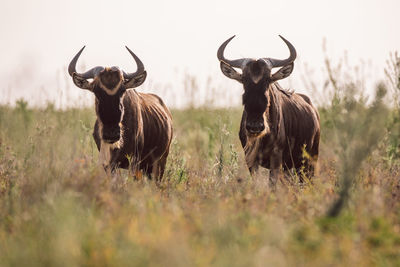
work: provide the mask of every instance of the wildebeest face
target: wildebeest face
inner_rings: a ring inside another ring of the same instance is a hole
[[[253,60],[245,64],[247,65],[243,68],[242,79],[244,87],[244,93],[242,97],[245,113],[245,127],[248,135],[252,137],[262,135],[268,127],[266,122],[267,116],[268,99],[266,91],[269,85],[269,73],[265,63],[263,60]]]
[[[96,108],[97,114],[102,126],[101,131],[102,138],[105,142],[112,143],[117,142],[120,138],[120,124],[123,114],[123,105],[121,104],[121,100],[126,90],[122,83],[123,79],[122,72],[116,66],[111,68],[105,68],[96,78],[97,83],[94,87],[93,91],[96,97]]]

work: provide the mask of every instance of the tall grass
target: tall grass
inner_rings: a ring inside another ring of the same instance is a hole
[[[51,105],[44,109],[30,108],[27,102],[20,100],[15,107],[0,106],[0,266],[318,266],[335,265],[384,266],[400,264],[400,191],[398,147],[397,142],[399,119],[398,106],[389,106],[385,92],[393,89],[389,83],[377,85],[375,98],[368,101],[352,79],[340,80],[334,73],[342,69],[327,66],[327,83],[332,93],[331,101],[320,107],[322,136],[319,172],[311,184],[301,185],[296,184],[278,185],[276,191],[270,191],[265,171],[254,178],[249,176],[238,137],[241,108],[227,109],[189,108],[185,110],[172,110],[175,134],[163,182],[158,186],[145,179],[136,181],[128,171],[120,171],[115,185],[97,163],[98,152],[91,136],[95,115],[93,109],[68,109],[60,112]],[[388,71],[392,80],[396,72]]]

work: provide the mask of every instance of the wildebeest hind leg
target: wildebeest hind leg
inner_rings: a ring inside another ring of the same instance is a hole
[[[154,163],[153,167],[153,171],[152,173],[155,178],[157,182],[159,182],[161,181],[164,174],[167,157],[168,156],[162,156],[158,161]]]
[[[299,182],[302,183],[304,183],[306,179],[306,181],[311,181],[313,176],[314,176],[314,166],[315,162],[312,160],[306,160],[303,165],[299,168],[296,169],[296,172],[299,178]]]

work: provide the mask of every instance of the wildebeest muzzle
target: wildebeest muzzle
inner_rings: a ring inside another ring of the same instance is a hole
[[[102,131],[102,136],[104,141],[111,144],[116,142],[119,141],[120,137],[120,129],[119,125],[113,126],[105,126],[104,124]]]
[[[265,126],[263,121],[249,121],[247,122],[246,123],[246,129],[249,135],[258,135],[265,130]]]

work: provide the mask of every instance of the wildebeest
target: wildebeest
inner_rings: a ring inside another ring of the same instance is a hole
[[[300,173],[304,171],[309,177],[313,176],[316,161],[318,157],[320,132],[319,113],[306,95],[294,93],[284,89],[276,81],[288,77],[293,70],[296,51],[293,45],[280,35],[290,50],[290,56],[286,59],[282,60],[270,58],[262,58],[258,59],[244,58],[233,60],[225,59],[224,54],[225,47],[236,36],[232,36],[219,47],[217,54],[223,74],[243,84],[244,90],[242,101],[244,108],[242,116],[239,134],[240,140],[245,152],[246,163],[252,175],[260,165],[271,170],[270,181],[274,186],[279,176],[280,169],[287,170],[294,168]],[[271,73],[272,68],[281,67],[276,73]],[[234,68],[242,69],[242,73],[238,73]]]
[[[137,71],[133,73],[127,73],[116,67],[105,67],[97,66],[83,73],[77,73],[76,68],[77,61],[85,47],[83,47],[70,62],[68,71],[72,78],[75,85],[83,89],[87,89],[95,94],[95,107],[97,118],[94,127],[93,137],[100,152],[99,159],[108,173],[113,172],[118,168],[128,169],[130,165],[135,175],[139,171],[160,180],[163,175],[172,137],[172,120],[170,112],[159,96],[153,94],[139,93],[133,90],[145,81],[147,73],[141,60],[127,47],[127,49],[134,59],[137,65]]]

